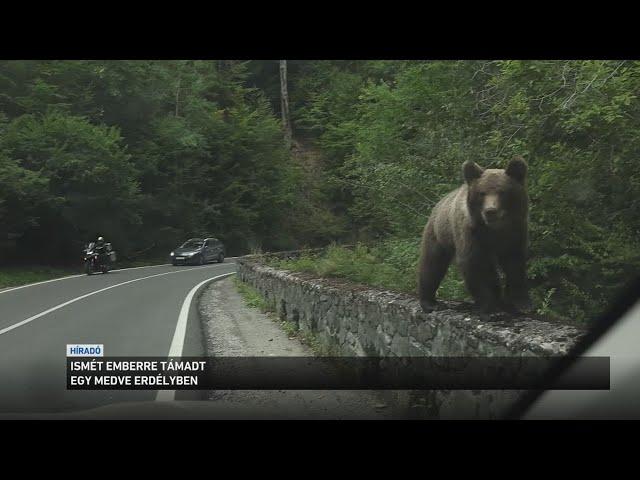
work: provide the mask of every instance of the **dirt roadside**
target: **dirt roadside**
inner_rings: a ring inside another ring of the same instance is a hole
[[[207,351],[209,356],[313,356],[311,349],[295,338],[290,338],[280,326],[267,315],[246,305],[233,282],[233,276],[211,284],[202,294],[199,305]],[[388,405],[376,394],[368,391],[322,390],[271,390],[265,391],[247,390],[209,392],[209,399],[213,401],[219,400],[260,411],[267,417],[301,419],[397,419],[406,418],[406,410]]]

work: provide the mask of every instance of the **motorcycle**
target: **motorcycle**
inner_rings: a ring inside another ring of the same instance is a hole
[[[113,251],[110,243],[105,243],[103,247],[96,247],[95,242],[90,242],[84,250],[83,260],[85,272],[88,276],[96,272],[100,271],[105,275],[111,268],[111,264],[116,260],[116,253]]]

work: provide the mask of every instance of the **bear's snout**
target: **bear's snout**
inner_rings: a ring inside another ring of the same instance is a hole
[[[489,224],[493,224],[501,220],[504,213],[500,206],[499,196],[494,194],[489,195],[486,195],[485,194],[481,212],[485,223]]]
[[[488,226],[494,226],[500,224],[504,216],[504,212],[503,212],[497,208],[487,208],[489,209],[484,209],[482,213],[483,219]]]
[[[499,214],[499,210],[494,207],[489,208],[485,209],[484,214],[488,221],[489,220],[494,220],[498,218]]]

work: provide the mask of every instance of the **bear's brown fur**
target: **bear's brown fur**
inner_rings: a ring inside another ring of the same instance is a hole
[[[483,169],[474,162],[468,161],[463,164],[464,185],[444,196],[434,208],[424,229],[419,266],[418,292],[422,308],[427,312],[434,310],[437,306],[435,295],[452,259],[454,259],[464,279],[466,287],[481,312],[489,312],[498,310],[523,311],[531,308],[526,283],[526,263],[528,240],[528,198],[526,186],[527,163],[520,157],[515,157],[505,169]],[[498,268],[504,273],[506,280],[504,295],[499,281]]]

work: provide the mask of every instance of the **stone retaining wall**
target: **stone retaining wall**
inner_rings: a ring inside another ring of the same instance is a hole
[[[422,312],[418,300],[413,296],[355,284],[340,279],[318,278],[305,274],[276,269],[261,262],[264,257],[255,255],[238,258],[238,274],[241,280],[251,285],[276,306],[277,313],[281,318],[296,324],[301,331],[313,334],[323,346],[339,355],[374,356],[547,356],[565,355],[585,331],[572,326],[521,317],[514,318],[505,314],[492,316],[484,320],[469,311],[468,306],[460,302],[447,302],[443,309],[427,314]],[[479,392],[457,391],[432,391],[414,395],[406,401],[421,403],[428,416],[440,418],[494,418],[522,392],[511,391],[487,391]],[[285,252],[288,258],[295,256],[295,252]]]

